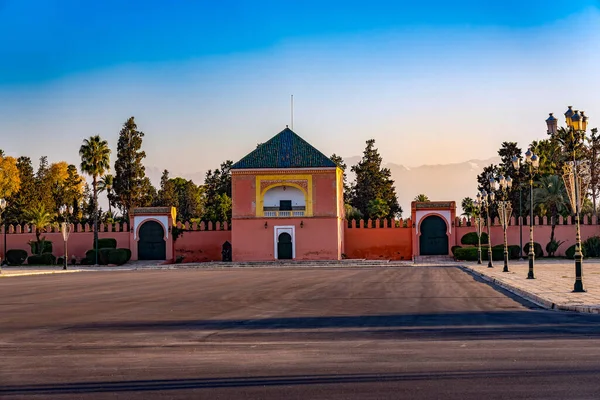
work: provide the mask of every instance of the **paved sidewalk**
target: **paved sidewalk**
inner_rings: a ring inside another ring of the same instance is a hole
[[[528,271],[528,261],[511,261],[509,265],[510,272],[506,273],[502,272],[504,262],[498,261],[494,262],[494,269],[487,268],[487,263],[480,265],[470,262],[461,262],[463,267],[504,288],[518,295],[534,302],[546,308],[553,309],[593,313],[600,313],[600,260],[594,259],[583,259],[583,282],[586,293],[572,293],[575,277],[575,270],[574,261],[565,259],[555,260],[540,259],[535,262],[534,272],[536,279],[530,280],[526,279]]]

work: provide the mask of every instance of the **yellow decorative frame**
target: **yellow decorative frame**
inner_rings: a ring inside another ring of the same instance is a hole
[[[256,176],[256,217],[264,217],[264,196],[269,189],[280,186],[291,186],[299,189],[304,193],[306,206],[305,217],[313,217],[313,194],[312,175],[307,174],[299,175],[296,174],[292,175],[266,175]],[[308,183],[306,189],[296,183],[288,181],[297,181],[300,180],[304,180]],[[265,181],[282,181],[280,182],[274,183],[267,186],[261,190],[262,182]]]

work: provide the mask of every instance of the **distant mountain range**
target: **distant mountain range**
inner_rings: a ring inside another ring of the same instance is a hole
[[[410,202],[420,193],[427,195],[431,201],[457,201],[457,214],[461,214],[460,202],[465,197],[475,197],[477,187],[476,176],[482,172],[484,167],[493,164],[498,164],[500,160],[499,156],[482,160],[470,160],[459,163],[431,165],[424,165],[410,168],[396,163],[384,163],[384,166],[390,169],[394,181],[399,202],[404,211],[403,216],[407,218],[410,214]],[[206,171],[189,173],[170,173],[171,177],[181,177],[192,180],[197,184],[203,184]],[[146,167],[146,174],[157,187],[163,170],[155,167]],[[343,158],[348,167],[348,179],[350,183],[354,178],[349,166],[355,165],[362,158],[358,156]]]

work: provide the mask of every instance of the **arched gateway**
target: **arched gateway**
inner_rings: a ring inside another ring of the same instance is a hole
[[[413,223],[414,236],[412,241],[413,251],[413,257],[420,256],[450,256],[450,245],[456,243],[456,233],[453,222],[456,217],[456,203],[453,201],[417,202],[413,201],[411,204],[411,215]]]
[[[420,226],[420,234],[419,238],[420,250],[420,255],[448,255],[448,240],[446,223],[440,216],[434,215],[430,215],[423,219]]]
[[[141,225],[139,230],[138,253],[138,260],[166,260],[166,242],[164,238],[164,230],[161,224],[152,220],[150,220],[145,222]]]

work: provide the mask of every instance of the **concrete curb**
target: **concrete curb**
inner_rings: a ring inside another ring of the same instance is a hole
[[[549,310],[566,311],[595,314],[600,314],[600,307],[585,305],[568,305],[555,303],[547,299],[533,294],[498,279],[488,276],[483,273],[464,265],[460,265],[457,267],[468,273],[474,274],[487,282],[502,288],[520,297],[541,307]]]
[[[84,270],[69,270],[65,271],[41,271],[23,272],[7,274],[5,273],[0,274],[0,279],[3,278],[7,278],[25,276],[43,275],[58,274],[73,273],[80,272],[84,272]]]

